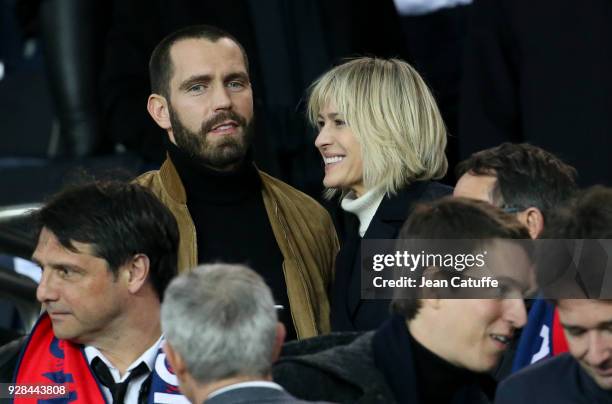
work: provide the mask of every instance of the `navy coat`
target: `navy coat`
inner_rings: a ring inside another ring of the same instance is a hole
[[[380,325],[389,317],[389,300],[361,300],[361,239],[358,233],[358,224],[355,219],[352,228],[341,242],[341,248],[336,258],[335,269],[335,280],[332,287],[331,300],[331,323],[332,331],[363,331],[376,329]],[[363,239],[395,239],[405,221],[412,211],[416,203],[432,201],[452,193],[452,188],[436,182],[415,182],[391,197],[385,197],[379,206],[365,234]]]

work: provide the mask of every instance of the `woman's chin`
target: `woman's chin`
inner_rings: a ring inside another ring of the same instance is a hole
[[[341,186],[338,182],[330,179],[324,179],[323,182],[324,187],[327,188],[340,188]]]

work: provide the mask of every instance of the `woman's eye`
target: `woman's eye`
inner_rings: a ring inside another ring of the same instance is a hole
[[[345,125],[345,121],[339,119],[335,119],[337,120],[334,120],[335,125],[338,126],[343,126]]]

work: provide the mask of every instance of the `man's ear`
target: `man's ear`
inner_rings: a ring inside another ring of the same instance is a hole
[[[181,381],[187,371],[186,365],[183,359],[177,351],[173,349],[171,345],[167,340],[164,341],[163,350],[166,355],[167,360],[175,374]]]
[[[534,207],[530,207],[523,211],[518,214],[518,218],[527,228],[532,239],[537,239],[542,232],[544,228],[544,220],[542,212],[538,208]]]
[[[423,298],[425,299],[420,299],[422,309],[437,311],[440,308],[442,303],[442,299],[438,298]]]
[[[149,96],[147,104],[147,109],[150,115],[161,128],[167,131],[171,131],[172,129],[169,113],[168,103],[165,97],[161,95],[153,93]]]
[[[146,284],[150,269],[150,262],[148,256],[144,254],[135,254],[125,265],[128,278],[128,290],[134,294],[138,292]]]
[[[272,354],[273,354],[272,359],[272,363],[276,362],[280,356],[282,348],[286,335],[286,331],[285,327],[283,323],[278,322],[276,328],[276,332],[273,351]]]
[[[423,269],[422,277],[427,281],[437,281],[441,280],[446,279],[445,271],[440,268],[435,266],[431,266]],[[419,298],[435,301],[439,300],[440,294],[437,287],[428,287],[427,286],[420,288],[421,297]],[[422,282],[422,280],[418,278],[418,282]]]

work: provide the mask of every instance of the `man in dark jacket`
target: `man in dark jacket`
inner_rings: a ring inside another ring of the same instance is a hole
[[[274,368],[274,378],[292,394],[303,399],[369,403],[474,403],[487,402],[492,395],[495,382],[485,374],[495,367],[512,338],[514,331],[524,325],[526,316],[523,300],[518,297],[532,286],[529,253],[517,240],[508,240],[503,249],[497,250],[495,243],[488,239],[527,239],[528,233],[515,218],[485,203],[458,198],[448,198],[428,205],[419,205],[407,221],[400,234],[401,239],[478,239],[463,253],[470,253],[486,246],[491,260],[496,252],[513,252],[513,269],[505,274],[513,280],[499,287],[505,291],[492,297],[486,289],[470,290],[460,287],[445,291],[428,288],[413,288],[394,300],[393,307],[396,315],[376,330],[363,334],[348,344],[334,347],[321,352],[282,358]],[[446,272],[435,266],[421,267],[418,272],[421,279],[451,279],[452,271]],[[462,271],[464,278],[478,279],[480,269],[469,268]],[[487,267],[501,281],[502,261]]]
[[[555,304],[568,344],[569,352],[528,367],[510,377],[499,386],[495,402],[500,404],[519,403],[612,403],[612,340],[610,334],[612,327],[612,291],[605,285],[606,271],[609,260],[610,241],[612,234],[612,188],[595,187],[584,192],[568,207],[564,208],[551,226],[546,230],[545,235],[561,239],[565,242],[569,239],[580,240],[581,248],[579,258],[574,254],[562,255],[554,250],[546,255],[547,262],[553,262],[554,272],[538,269],[538,279],[543,295]],[[571,276],[549,284],[544,278],[564,267],[576,269]],[[573,247],[568,251],[577,251]]]

